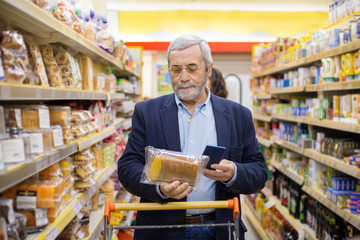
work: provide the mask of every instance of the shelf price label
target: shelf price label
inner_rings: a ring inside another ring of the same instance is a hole
[[[275,205],[276,203],[271,199],[264,205],[269,209]]]
[[[55,240],[56,238],[59,234],[58,229],[57,230],[56,226],[53,226],[45,235],[46,239],[49,240]]]
[[[76,201],[72,207],[72,208],[75,213],[75,215],[79,216],[79,214],[80,212],[83,207],[80,201]]]

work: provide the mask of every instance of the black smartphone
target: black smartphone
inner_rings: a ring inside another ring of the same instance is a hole
[[[213,169],[209,166],[211,166],[211,164],[218,164],[222,159],[224,155],[226,148],[221,146],[217,146],[207,145],[202,155],[205,155],[210,157],[210,159],[208,163],[206,168],[209,169]]]

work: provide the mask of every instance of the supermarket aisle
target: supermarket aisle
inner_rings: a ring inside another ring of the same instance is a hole
[[[261,240],[260,236],[258,234],[248,218],[246,216],[243,212],[242,219],[248,231],[245,234],[245,239],[248,240]]]

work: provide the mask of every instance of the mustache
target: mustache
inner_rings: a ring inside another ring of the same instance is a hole
[[[185,88],[192,87],[196,87],[196,84],[192,83],[179,83],[178,85],[177,83],[177,88]]]

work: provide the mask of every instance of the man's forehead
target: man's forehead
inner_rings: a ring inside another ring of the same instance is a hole
[[[202,58],[202,54],[201,49],[199,45],[193,45],[189,47],[181,50],[174,50],[170,52],[169,57],[171,64],[176,64],[180,63],[184,64],[199,63],[203,60]]]

